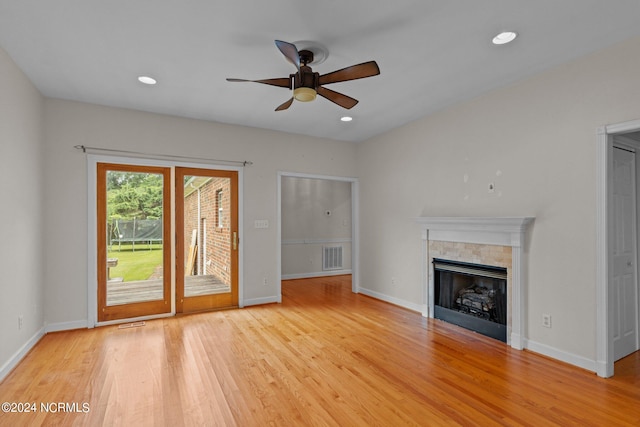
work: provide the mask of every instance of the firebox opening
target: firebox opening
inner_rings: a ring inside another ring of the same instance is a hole
[[[507,328],[507,268],[467,263],[440,259],[434,259],[434,317],[475,331],[484,335],[506,342]]]

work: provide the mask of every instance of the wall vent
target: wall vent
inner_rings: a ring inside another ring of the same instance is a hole
[[[323,270],[338,270],[343,268],[343,246],[339,245],[335,246],[323,246]]]

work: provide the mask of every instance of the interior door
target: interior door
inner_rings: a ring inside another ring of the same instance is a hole
[[[98,163],[97,168],[97,244],[98,320],[102,322],[171,312],[171,273],[170,204],[170,168]]]
[[[611,285],[611,296],[613,323],[614,360],[618,360],[638,350],[638,299],[636,269],[636,237],[635,154],[629,150],[613,147],[613,195],[612,199],[614,228],[613,237],[613,258]]]
[[[176,311],[184,313],[238,307],[238,173],[234,171],[211,170],[177,167],[175,171],[176,195],[176,228],[177,232],[176,253]]]

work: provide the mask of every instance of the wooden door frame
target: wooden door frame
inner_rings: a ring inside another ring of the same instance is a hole
[[[239,247],[230,248],[231,288],[231,293],[207,295],[194,298],[188,302],[184,302],[184,256],[185,250],[184,239],[176,237],[175,246],[176,255],[175,304],[175,313],[181,313],[211,310],[214,304],[224,304],[223,308],[237,307],[239,305],[238,284]],[[180,235],[180,230],[184,231],[184,186],[181,179],[186,175],[221,177],[230,179],[230,234],[239,233],[238,220],[238,172],[226,170],[177,167],[175,174],[175,204],[174,202],[176,236]],[[239,236],[241,241],[244,236]]]
[[[100,162],[96,166],[97,181],[96,186],[96,220],[97,236],[103,236],[97,239],[97,264],[98,304],[97,319],[101,322],[105,322],[135,317],[163,314],[171,312],[171,294],[172,290],[171,281],[171,274],[167,274],[171,269],[171,248],[173,243],[170,232],[171,226],[171,170],[167,167],[130,165]],[[163,178],[163,216],[162,220],[163,228],[163,256],[162,260],[163,268],[163,298],[159,300],[133,303],[120,305],[107,306],[107,245],[104,239],[106,235],[107,185],[106,175],[108,171],[128,172],[154,174],[160,174]]]
[[[596,309],[596,351],[595,370],[598,376],[607,378],[614,375],[613,339],[610,328],[611,320],[609,309],[609,282],[611,270],[610,241],[612,233],[611,228],[612,224],[611,215],[610,197],[612,190],[612,184],[611,179],[614,136],[636,131],[640,131],[640,120],[631,121],[603,126],[597,129],[596,156]],[[636,268],[636,280],[639,280],[637,267]],[[636,229],[640,233],[640,226]],[[638,259],[635,265],[638,266]]]
[[[133,157],[127,154],[111,153],[106,154],[88,153],[86,158],[87,194],[87,270],[86,274],[87,298],[87,316],[86,327],[91,328],[130,321],[145,320],[175,316],[175,289],[173,285],[175,273],[175,263],[171,263],[172,285],[172,296],[171,312],[161,315],[149,316],[105,322],[97,321],[97,254],[97,231],[95,218],[97,217],[96,193],[97,183],[97,172],[96,168],[98,163],[131,164],[144,166],[189,167],[204,169],[233,170],[238,172],[238,227],[240,236],[244,236],[244,167],[227,165],[211,162],[201,162],[185,161],[183,157],[175,157],[164,155],[156,157],[149,155],[142,157]],[[244,307],[244,239],[240,239],[239,243],[238,276],[238,304],[240,308]],[[171,223],[171,234],[175,236],[175,216],[172,212]],[[175,249],[171,248],[172,260],[175,256]],[[76,327],[76,322],[72,322],[71,327]],[[174,191],[172,190],[171,196],[173,202]]]

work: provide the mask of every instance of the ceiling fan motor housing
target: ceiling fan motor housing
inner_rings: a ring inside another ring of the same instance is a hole
[[[314,55],[312,51],[308,50],[301,50],[298,52],[299,54],[300,63],[305,66],[312,63],[314,60]]]

